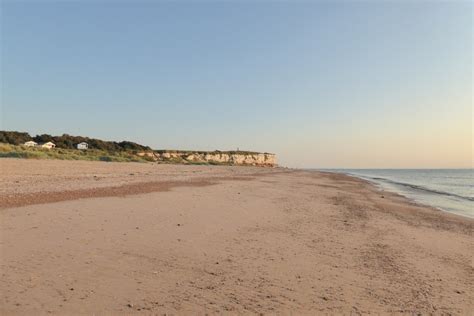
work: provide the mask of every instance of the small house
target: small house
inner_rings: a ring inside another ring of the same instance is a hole
[[[41,145],[42,149],[43,148],[51,149],[56,147],[56,145],[55,144],[51,142],[48,142]]]
[[[38,145],[36,142],[32,141],[28,141],[24,143],[24,146],[27,147],[34,147]]]
[[[82,150],[87,150],[88,148],[88,143],[84,142],[80,142],[82,143],[77,144],[77,149]]]

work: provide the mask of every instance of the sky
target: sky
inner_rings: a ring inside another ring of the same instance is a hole
[[[1,0],[1,129],[60,135],[64,133],[118,141],[130,140],[159,149],[222,150],[250,150],[276,153],[280,165],[302,168],[469,168],[473,166],[473,114],[472,109],[473,73],[473,6],[472,2],[400,1],[377,2],[373,1],[189,1],[23,1]]]

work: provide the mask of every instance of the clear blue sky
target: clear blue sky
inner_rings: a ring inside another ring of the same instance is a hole
[[[1,129],[40,133],[81,135],[111,140],[131,140],[158,148],[224,150],[237,148],[278,153],[281,164],[298,167],[469,167],[472,163],[472,73],[473,7],[470,2],[398,1],[380,3],[374,2],[301,2],[233,1],[225,2],[61,1],[1,1],[1,50],[2,96]]]

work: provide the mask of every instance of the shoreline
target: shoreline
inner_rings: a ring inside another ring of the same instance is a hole
[[[322,170],[319,172],[326,172],[330,173],[343,174],[360,180],[368,183],[372,185],[382,192],[389,192],[394,193],[405,198],[415,204],[432,208],[436,210],[470,219],[474,219],[474,214],[467,214],[461,210],[450,210],[449,208],[429,203],[424,201],[418,197],[410,196],[409,192],[405,193],[402,189],[397,189],[388,185],[391,183],[396,186],[409,187],[413,190],[418,190],[424,192],[425,194],[429,193],[429,194],[445,196],[452,196],[456,198],[466,199],[470,200],[468,198],[445,192],[432,191],[428,189],[420,188],[408,183],[399,183],[389,179],[382,178],[377,181],[377,179],[372,179],[368,176],[355,174],[347,172],[341,171],[332,171]]]
[[[471,259],[473,220],[412,203],[405,197],[389,192],[380,192],[373,184],[347,175],[314,171],[260,169],[232,167],[168,166],[133,164],[117,166],[106,163],[58,163],[53,170],[42,162],[20,162],[21,169],[11,170],[19,161],[3,163],[1,194],[52,194],[59,189],[98,191],[98,196],[0,209],[2,224],[2,268],[0,313],[11,315],[34,314],[197,314],[218,314],[225,313],[254,314],[295,313],[299,314],[430,313],[468,314],[473,306],[474,270]]]

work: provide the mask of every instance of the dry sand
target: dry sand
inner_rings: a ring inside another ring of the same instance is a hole
[[[72,314],[213,314],[217,313],[270,314],[316,314],[403,313],[468,314],[473,310],[472,220],[414,204],[397,195],[379,191],[368,183],[342,175],[277,169],[234,167],[180,166],[147,164],[22,160],[0,159],[1,263],[1,315]]]

